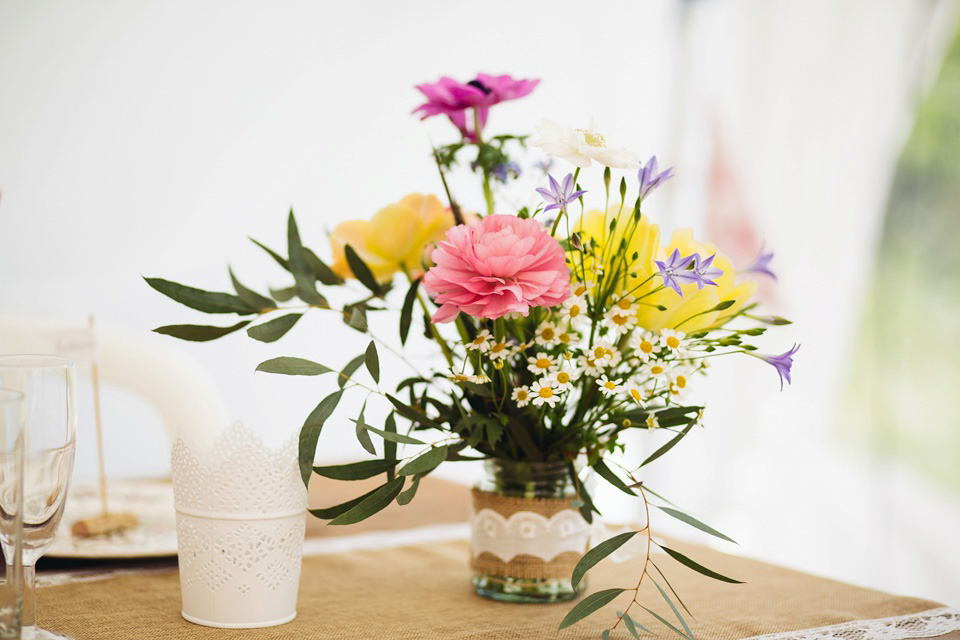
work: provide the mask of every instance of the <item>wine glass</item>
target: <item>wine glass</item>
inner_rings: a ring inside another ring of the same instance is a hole
[[[22,637],[26,640],[69,637],[38,628],[36,624],[35,589],[35,564],[53,540],[62,516],[74,460],[76,417],[75,369],[73,361],[65,357],[46,355],[0,355],[0,387],[24,393],[24,418],[23,565],[23,623]],[[9,538],[2,535],[6,558],[10,559]]]
[[[23,394],[17,391],[0,388],[0,533],[5,541],[9,541],[9,551],[5,554],[12,561],[7,565],[6,578],[0,589],[0,639],[7,640],[21,638],[23,590],[22,555],[23,528],[22,524],[23,484]]]

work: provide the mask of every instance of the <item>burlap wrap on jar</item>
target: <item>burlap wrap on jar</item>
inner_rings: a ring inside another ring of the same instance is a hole
[[[574,497],[552,498],[527,498],[503,496],[496,493],[473,489],[471,523],[471,569],[475,572],[495,576],[534,579],[568,579],[577,563],[587,550],[590,536],[590,526],[572,505]]]

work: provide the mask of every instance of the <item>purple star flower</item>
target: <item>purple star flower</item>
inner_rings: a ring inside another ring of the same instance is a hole
[[[800,344],[795,344],[792,349],[782,354],[775,356],[759,354],[760,355],[751,354],[769,364],[773,365],[779,374],[781,383],[781,389],[782,391],[784,378],[788,384],[791,383],[791,378],[790,373],[793,362],[791,357],[798,351]]]
[[[545,207],[544,211],[548,211],[552,209],[558,208],[565,213],[567,205],[574,201],[587,191],[579,190],[574,191],[574,179],[572,174],[568,174],[563,180],[562,184],[559,184],[553,177],[548,175],[550,183],[550,189],[538,188],[536,190],[549,204]]]
[[[492,174],[500,183],[506,183],[510,178],[515,179],[519,177],[521,169],[518,163],[511,161],[499,164],[493,167]]]
[[[769,264],[772,260],[774,256],[774,252],[764,253],[762,247],[759,254],[752,264],[745,269],[746,272],[762,273],[768,275],[776,281],[778,277],[769,268]]]
[[[715,253],[705,260],[701,261],[699,254],[695,253],[693,256],[695,261],[692,272],[696,277],[696,282],[698,289],[702,289],[706,285],[718,286],[714,279],[720,277],[724,273],[722,269],[711,266],[716,254]]]
[[[674,249],[673,253],[669,257],[666,262],[660,261],[655,261],[665,286],[672,288],[676,293],[682,297],[681,283],[699,282],[701,278],[688,268],[691,262],[698,258],[698,254],[692,254],[682,258],[679,249]]]
[[[641,201],[652,191],[658,187],[664,182],[672,177],[672,167],[668,168],[662,172],[658,172],[658,164],[656,156],[652,156],[644,166],[638,171],[638,179],[640,183],[640,197]]]

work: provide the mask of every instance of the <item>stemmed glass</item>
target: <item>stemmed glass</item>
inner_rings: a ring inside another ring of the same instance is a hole
[[[23,528],[22,524],[23,482],[23,394],[17,391],[0,388],[0,529],[5,545],[10,550],[5,554],[11,561],[6,570],[6,578],[0,590],[0,639],[9,640],[21,638],[23,591],[22,552]]]
[[[23,516],[23,626],[22,637],[26,640],[69,637],[41,629],[36,626],[35,590],[35,564],[53,540],[62,516],[74,460],[76,417],[75,369],[73,361],[64,357],[45,355],[0,356],[0,387],[24,393],[24,469]],[[3,534],[2,540],[8,564],[11,556],[9,537]]]

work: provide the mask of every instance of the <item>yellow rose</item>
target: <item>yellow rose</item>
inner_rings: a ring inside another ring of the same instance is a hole
[[[349,244],[370,268],[374,276],[380,281],[387,281],[398,271],[406,271],[416,278],[424,272],[422,264],[426,257],[426,253],[437,242],[443,239],[447,230],[455,224],[452,213],[433,195],[411,194],[398,201],[381,209],[369,220],[351,220],[340,223],[332,232],[330,240],[333,257],[332,270],[342,278],[352,277],[352,273],[346,261],[344,247]]]
[[[744,306],[755,293],[756,283],[748,281],[737,284],[732,263],[711,245],[695,241],[691,229],[677,230],[666,247],[660,248],[660,231],[658,225],[652,223],[644,215],[631,233],[628,245],[622,252],[619,248],[625,233],[634,227],[630,220],[631,208],[615,205],[609,208],[606,215],[599,211],[586,211],[574,227],[580,235],[587,254],[584,260],[588,281],[595,261],[589,253],[590,238],[596,243],[595,253],[598,260],[604,255],[607,273],[611,273],[614,260],[626,260],[628,273],[637,275],[625,279],[617,289],[619,293],[629,292],[632,299],[642,298],[643,304],[638,305],[637,320],[640,327],[652,330],[677,327],[687,333],[722,324]],[[649,294],[663,284],[659,276],[649,277],[659,272],[654,260],[664,260],[677,248],[683,256],[696,252],[704,258],[717,253],[712,265],[723,270],[723,275],[716,278],[717,286],[707,286],[698,290],[694,283],[682,284],[683,297],[679,296],[670,287]],[[574,278],[581,278],[579,251],[568,253]],[[705,312],[726,300],[735,301],[732,306],[722,311]],[[612,236],[608,238],[610,221],[618,217],[618,224]],[[657,309],[657,304],[666,307],[665,312]],[[649,282],[639,285],[649,278]]]

